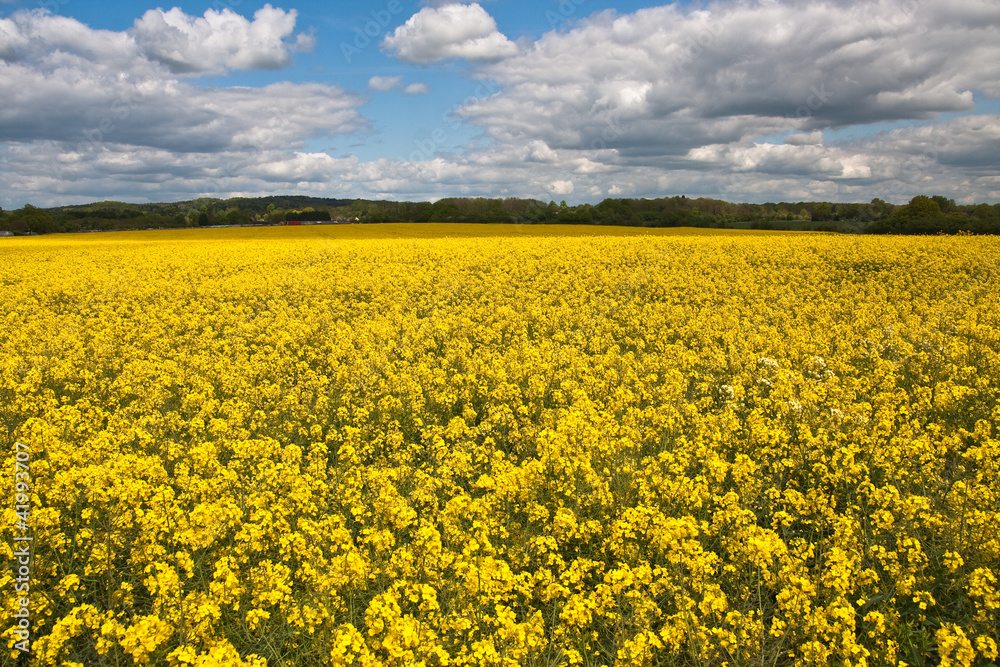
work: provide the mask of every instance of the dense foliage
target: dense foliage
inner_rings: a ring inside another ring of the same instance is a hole
[[[943,197],[916,197],[907,206],[895,206],[878,199],[866,204],[835,204],[820,202],[736,204],[708,198],[691,199],[682,196],[657,199],[608,199],[595,206],[588,204],[574,206],[521,199],[448,198],[433,202],[352,201],[289,196],[260,198],[204,199],[173,204],[128,204],[109,201],[91,205],[40,209],[28,206],[9,213],[0,212],[0,229],[20,233],[38,233],[231,225],[278,224],[287,221],[345,221],[367,223],[400,222],[438,222],[496,224],[579,224],[648,227],[680,227],[914,234],[961,233],[1000,234],[1000,205],[960,206]]]
[[[372,228],[353,226],[13,239],[0,245],[5,295],[0,306],[0,413],[11,448],[5,448],[0,497],[13,498],[14,440],[32,450],[31,526],[36,552],[31,577],[34,665],[898,665],[985,666],[997,658],[1000,593],[1000,241],[984,238],[739,234],[350,240]],[[10,567],[0,573],[5,619],[17,605]],[[10,557],[15,521],[13,506],[4,505],[2,547]],[[418,234],[456,235],[456,228],[420,224]]]

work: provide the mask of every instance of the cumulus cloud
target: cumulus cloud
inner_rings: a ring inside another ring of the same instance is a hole
[[[801,133],[789,135],[785,140],[785,143],[794,146],[815,145],[819,145],[823,143],[823,132],[819,130],[809,133]]]
[[[528,144],[527,159],[537,162],[550,163],[554,163],[558,161],[558,154],[554,151],[543,141],[533,141]]]
[[[964,202],[1000,199],[1000,180],[989,160],[1000,151],[1000,116],[971,116],[915,128],[901,129],[836,145],[793,145],[753,144],[703,147],[672,169],[621,162],[598,165],[601,171],[578,170],[579,156],[534,144],[530,148],[510,145],[417,161],[379,159],[365,162],[351,156],[336,158],[302,148],[232,149],[214,152],[186,152],[110,143],[95,151],[78,151],[72,145],[55,142],[11,145],[0,149],[0,192],[16,193],[25,200],[4,204],[5,209],[28,202],[44,205],[110,197],[167,201],[202,196],[258,195],[279,192],[338,197],[389,198],[424,200],[450,196],[519,196],[547,200],[553,197],[666,196],[677,194],[718,197],[732,201],[800,201],[805,200],[866,201],[878,197],[899,203],[932,191]],[[545,160],[527,159],[529,150]]]
[[[287,11],[267,5],[254,13],[254,20],[250,21],[228,8],[218,11],[209,8],[202,17],[189,16],[177,7],[165,12],[161,9],[148,10],[141,18],[136,20],[130,34],[142,54],[151,60],[164,64],[174,73],[221,73],[228,69],[239,70],[280,69],[293,63],[291,53],[296,50],[310,50],[313,45],[313,37],[301,33],[292,41],[288,41],[294,31],[297,14],[295,10]]]
[[[179,78],[168,64],[147,56],[133,34],[94,30],[70,18],[37,11],[17,13],[10,19],[0,20],[0,30],[15,56],[0,61],[0,142],[62,141],[81,150],[102,150],[109,143],[185,152],[208,152],[250,147],[256,150],[299,143],[312,137],[351,133],[366,126],[357,109],[364,101],[332,85],[279,83],[259,88],[196,87]],[[286,21],[290,15],[267,7],[257,12],[257,20],[251,26],[283,16],[286,24],[269,34],[288,34],[294,26]],[[229,65],[266,64],[256,56],[235,51]]]
[[[0,19],[0,60],[10,61],[15,59],[18,51],[26,46],[27,42],[27,38],[22,34],[15,22],[9,19]]]
[[[827,149],[813,144],[799,145],[780,145],[765,143],[758,143],[751,146],[708,146],[691,150],[688,157],[694,162],[701,162],[714,168],[721,168],[739,172],[753,171],[785,175],[790,174],[830,179],[867,178],[871,176],[871,168],[867,165],[865,156],[847,153],[841,149]]]
[[[332,85],[282,83],[256,89],[191,86],[190,76],[279,62],[294,50],[298,38],[276,11],[267,20],[285,48],[260,48],[255,58],[228,47],[206,47],[203,70],[191,70],[193,47],[168,29],[148,23],[156,38],[143,43],[137,32],[96,31],[69,18],[19,11],[0,25],[0,193],[41,205],[107,198],[170,200],[202,195],[292,193],[365,198],[434,199],[447,196],[523,196],[541,199],[616,196],[711,196],[736,201],[867,200],[877,197],[900,203],[928,191],[962,200],[1000,200],[1000,115],[940,116],[974,110],[974,97],[1000,97],[1000,7],[990,0],[921,0],[918,10],[900,0],[879,0],[861,5],[834,0],[806,3],[795,0],[729,0],[694,9],[677,4],[625,14],[601,12],[549,33],[520,50],[512,47],[481,6],[439,3],[423,9],[387,38],[384,47],[406,61],[429,63],[452,57],[473,59],[472,75],[489,86],[461,106],[454,120],[477,125],[484,135],[459,151],[426,159],[368,160],[317,152],[313,138],[350,134],[366,128],[360,98]],[[427,88],[395,77],[373,77],[368,84],[420,95]],[[902,120],[920,122],[878,134],[864,131],[868,123]],[[476,60],[475,54],[490,51],[475,42],[495,34],[494,60]],[[175,27],[183,37],[198,18],[188,17]],[[847,141],[834,129],[860,125]]]
[[[93,29],[71,18],[52,15],[42,9],[28,12],[17,12],[12,17],[0,20],[0,60],[8,66],[21,64],[47,74],[64,70],[78,70],[93,74],[126,73],[153,66],[141,56],[134,41],[125,33]]]
[[[261,88],[202,88],[179,82],[105,81],[67,76],[33,77],[33,72],[21,70],[0,79],[0,96],[18,102],[0,108],[0,141],[23,142],[43,140],[67,142],[84,150],[101,150],[108,142],[159,148],[181,152],[209,152],[241,147],[259,149],[285,145],[292,146],[308,138],[350,133],[365,127],[365,121],[357,110],[363,101],[335,87],[316,84],[277,83]]]
[[[544,140],[553,148],[580,149],[613,146],[618,156],[648,165],[650,158],[685,155],[692,148],[717,143],[732,143],[783,132],[809,134],[818,130],[885,121],[934,118],[941,113],[972,110],[974,90],[1000,96],[1000,43],[994,37],[1000,22],[1000,6],[988,0],[923,0],[918,9],[887,0],[859,5],[834,1],[803,3],[788,0],[753,3],[720,2],[698,11],[678,4],[644,9],[624,16],[605,11],[578,22],[572,30],[549,32],[523,52],[482,68],[482,74],[500,82],[504,93],[467,104],[461,112],[498,141]]]
[[[427,64],[451,58],[458,58],[470,60],[486,60],[502,58],[518,53],[516,45],[499,32],[495,20],[478,4],[450,4],[439,7],[425,7],[384,38],[381,46],[401,60],[421,64]]]
[[[189,77],[238,69],[267,68],[288,64],[291,51],[305,45],[309,38],[293,37],[296,14],[264,6],[250,22],[228,10],[206,13],[204,18],[189,17],[176,10],[146,13],[133,30],[118,32],[93,29],[73,19],[38,10],[17,12],[0,20],[0,150],[0,188],[8,198],[22,196],[40,204],[94,197],[157,198],[268,187],[268,179],[297,178],[312,184],[323,159],[298,160],[298,168],[267,171],[265,166],[285,164],[290,153],[297,155],[311,139],[351,134],[368,128],[359,110],[365,99],[330,85],[281,82],[261,87],[198,87],[188,82]]]
[[[550,183],[549,188],[550,192],[557,195],[571,195],[574,191],[574,183],[569,180],[558,180]]]
[[[959,168],[966,173],[980,172],[987,174],[996,174],[1000,152],[1000,115],[989,114],[960,117],[947,122],[918,127],[897,129],[882,134],[865,144],[870,150],[898,155],[900,161],[907,160],[912,165],[936,166]]]
[[[405,94],[415,95],[426,94],[430,92],[430,89],[428,85],[423,83],[414,83],[407,86],[404,90]]]
[[[391,76],[387,77],[377,75],[370,78],[368,85],[369,90],[381,91],[384,92],[400,86],[402,82],[402,76]]]

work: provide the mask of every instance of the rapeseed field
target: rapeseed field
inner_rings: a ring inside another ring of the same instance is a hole
[[[33,665],[699,665],[988,665],[997,660],[1000,605],[1000,240],[983,238],[888,238],[793,234],[677,234],[624,230],[389,225],[58,236],[0,240],[0,413],[4,427],[2,548],[10,565],[0,573],[4,662],[15,665],[27,636]]]

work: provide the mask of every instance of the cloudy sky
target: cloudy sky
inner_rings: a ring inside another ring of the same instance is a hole
[[[943,194],[964,203],[1000,201],[1000,8],[998,0],[883,0],[855,3],[838,0],[730,0],[662,5],[632,0],[513,0],[472,3],[364,0],[358,2],[221,0],[158,5],[147,0],[0,0],[0,206],[53,205],[103,200],[172,201],[202,196],[291,194],[368,199],[432,200],[446,196],[514,196],[581,203],[612,197],[709,196],[735,201],[905,201],[917,194]]]

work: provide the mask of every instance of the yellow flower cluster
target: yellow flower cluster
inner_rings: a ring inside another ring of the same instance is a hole
[[[980,238],[884,238],[813,235],[615,235],[594,230],[505,236],[487,228],[420,226],[414,239],[401,226],[359,231],[324,228],[205,231],[14,239],[0,247],[0,415],[7,440],[0,496],[14,497],[14,441],[31,447],[33,559],[29,600],[35,665],[346,665],[986,665],[996,660],[1000,608],[1000,241]],[[4,619],[19,607],[10,566],[0,571]],[[4,501],[1,548],[13,559],[15,509]],[[14,629],[3,627],[8,656],[16,656]]]

